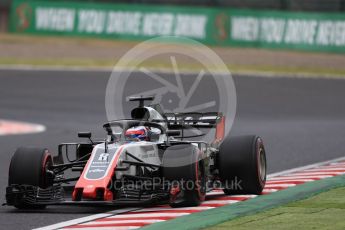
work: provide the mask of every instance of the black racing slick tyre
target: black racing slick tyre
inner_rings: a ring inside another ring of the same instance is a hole
[[[8,185],[28,185],[38,187],[45,189],[53,185],[53,178],[48,172],[49,169],[53,164],[52,156],[47,149],[39,148],[26,147],[22,147],[17,149],[11,160],[9,171]],[[20,209],[29,209],[46,208],[42,205],[28,204],[22,201],[21,197],[18,197],[14,202],[14,206]]]
[[[204,161],[201,157],[199,150],[194,146],[190,144],[181,144],[173,146],[166,149],[163,156],[163,171],[164,179],[168,181],[173,186],[178,184],[179,190],[179,194],[172,200],[170,200],[170,206],[174,208],[181,207],[198,206],[201,202],[205,200],[206,192],[206,178]]]
[[[219,150],[218,160],[219,174],[221,180],[223,184],[225,194],[261,194],[266,182],[267,165],[266,164],[266,155],[264,145],[262,140],[259,136],[249,135],[247,136],[243,136],[227,137],[222,143]]]

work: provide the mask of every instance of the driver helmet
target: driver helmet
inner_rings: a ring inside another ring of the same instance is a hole
[[[133,127],[127,130],[125,133],[126,138],[131,139],[135,139],[145,141],[143,140],[148,140],[148,133],[149,131],[147,127],[143,126],[136,126],[138,127]]]

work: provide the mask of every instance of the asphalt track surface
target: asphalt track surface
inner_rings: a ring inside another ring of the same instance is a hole
[[[344,156],[345,150],[345,80],[337,79],[268,78],[241,76],[234,76],[238,99],[236,119],[232,131],[232,135],[243,134],[258,134],[263,137],[266,147],[269,169],[270,173]],[[105,89],[110,73],[101,71],[38,71],[0,70],[0,118],[43,124],[47,127],[47,131],[37,134],[6,136],[0,136],[0,200],[4,201],[9,162],[14,150],[19,146],[41,146],[49,148],[52,152],[56,152],[58,143],[77,141],[77,131],[92,130],[94,137],[104,137],[104,132],[101,126],[106,120],[104,101]],[[23,212],[7,206],[0,208],[0,229],[28,229],[44,226],[109,210],[108,208],[52,206],[43,211]]]

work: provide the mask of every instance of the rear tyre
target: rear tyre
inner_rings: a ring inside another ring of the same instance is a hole
[[[206,178],[204,161],[201,156],[197,148],[192,145],[186,144],[180,144],[168,148],[165,152],[163,156],[163,172],[164,178],[174,185],[178,184],[180,192],[175,199],[170,201],[170,207],[177,207],[198,206],[205,199],[206,191]]]
[[[49,171],[50,168],[53,164],[52,157],[47,149],[26,147],[22,147],[17,149],[11,160],[9,171],[8,185],[29,185],[38,187],[43,188],[47,188],[53,185],[53,179]],[[45,208],[45,205],[40,205],[28,204],[23,201],[22,197],[16,197],[14,201],[14,206],[20,209],[40,209]]]
[[[224,194],[261,194],[266,182],[266,154],[262,139],[260,137],[251,135],[247,136],[227,137],[222,143],[219,150],[218,161],[220,178],[224,186]]]

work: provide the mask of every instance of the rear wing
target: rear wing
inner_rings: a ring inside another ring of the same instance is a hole
[[[199,128],[216,128],[217,125],[221,120],[223,116],[221,113],[214,112],[198,113],[190,112],[192,113],[166,113],[164,114],[166,118],[168,126],[168,128],[173,129],[178,129]]]
[[[188,113],[165,113],[164,116],[166,120],[165,121],[167,124],[168,129],[178,129],[182,130],[191,129],[203,129],[216,128],[215,141],[220,141],[224,138],[225,128],[225,118],[222,113],[214,112],[196,113],[198,112],[190,112]]]

